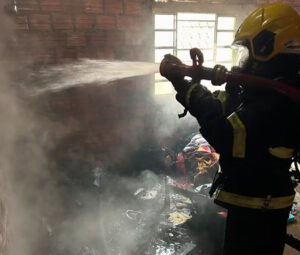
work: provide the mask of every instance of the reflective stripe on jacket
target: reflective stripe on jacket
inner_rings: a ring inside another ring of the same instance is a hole
[[[245,158],[246,150],[246,128],[242,121],[240,119],[238,115],[234,112],[227,118],[231,125],[233,129],[233,145],[232,156],[236,158]]]
[[[295,150],[290,148],[284,147],[280,146],[282,147],[269,148],[269,153],[274,156],[278,158],[284,159],[288,159],[293,157],[294,153]]]
[[[246,196],[232,193],[221,190],[218,190],[215,194],[215,202],[220,201],[227,204],[242,207],[254,209],[278,209],[289,208],[293,203],[295,195],[286,196],[280,197],[275,197],[267,196],[266,198],[262,198]]]

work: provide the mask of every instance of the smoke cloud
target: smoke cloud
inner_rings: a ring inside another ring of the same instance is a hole
[[[60,202],[59,196],[55,187],[55,180],[52,176],[51,171],[53,167],[48,159],[47,154],[53,147],[55,143],[55,139],[50,135],[49,131],[53,128],[57,130],[57,136],[61,129],[55,123],[50,123],[44,118],[36,116],[34,111],[30,108],[30,99],[22,94],[18,86],[14,81],[18,68],[17,62],[14,62],[14,57],[22,59],[21,56],[16,56],[12,54],[11,44],[15,42],[14,25],[4,12],[3,1],[0,7],[1,16],[0,55],[1,59],[0,66],[0,135],[1,147],[0,152],[1,210],[0,221],[1,229],[0,238],[1,254],[32,254],[47,254],[42,252],[45,247],[43,240],[48,233],[43,226],[50,215],[57,215]]]
[[[57,165],[58,160],[52,156],[57,154],[57,145],[66,136],[72,132],[73,128],[53,122],[39,112],[34,103],[34,98],[25,93],[14,79],[18,69],[17,62],[9,61],[7,54],[9,46],[14,39],[14,25],[6,18],[2,13],[0,43],[0,91],[0,139],[1,143],[0,154],[0,203],[0,254],[24,255],[57,254],[79,255],[142,254],[151,239],[155,237],[157,231],[158,217],[164,208],[163,196],[157,203],[138,201],[134,193],[139,188],[159,189],[163,195],[163,179],[146,170],[136,177],[129,178],[116,174],[108,174],[109,170],[107,165],[92,161],[82,164],[76,154],[69,156],[68,162]],[[197,122],[190,116],[183,120],[178,120],[177,115],[184,109],[174,100],[170,104],[170,97],[155,97],[158,110],[149,121],[156,127],[154,135],[158,142],[171,144],[182,134],[197,131]],[[127,153],[128,148],[124,149],[123,154]],[[67,151],[62,153],[71,154]]]

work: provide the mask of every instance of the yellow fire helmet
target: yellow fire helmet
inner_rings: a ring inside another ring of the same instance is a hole
[[[291,54],[300,54],[300,18],[297,12],[292,7],[285,3],[273,3],[262,6],[256,10],[246,18],[237,31],[233,44],[233,49],[237,46],[245,46],[246,51],[251,50],[247,53],[255,60],[264,62],[268,61],[277,55],[286,53]],[[247,59],[239,48],[239,61],[246,61]]]

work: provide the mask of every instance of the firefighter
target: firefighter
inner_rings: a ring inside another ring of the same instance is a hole
[[[262,88],[257,83],[246,87],[241,84],[227,84],[225,92],[219,91],[213,94],[205,87],[198,83],[190,82],[179,76],[165,76],[172,82],[177,93],[176,98],[198,121],[201,133],[220,155],[220,161],[221,171],[213,186],[215,190],[214,194],[215,202],[228,209],[223,255],[244,255],[251,254],[278,255],[283,253],[286,233],[287,221],[294,198],[294,185],[289,171],[293,156],[299,146],[299,131],[297,126],[299,118],[299,103],[292,101],[289,97],[274,90]],[[246,74],[250,74],[280,81],[289,86],[299,87],[300,51],[300,17],[294,9],[285,3],[272,3],[259,8],[247,17],[241,25],[237,32],[233,43],[239,65],[235,70]],[[217,80],[211,82],[217,84]]]

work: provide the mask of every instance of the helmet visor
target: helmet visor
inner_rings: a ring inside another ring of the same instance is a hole
[[[240,44],[234,44],[231,46],[232,50],[233,62],[233,66],[236,66],[242,69],[243,69],[246,67],[249,60],[249,57],[250,55],[248,47],[245,46]]]

